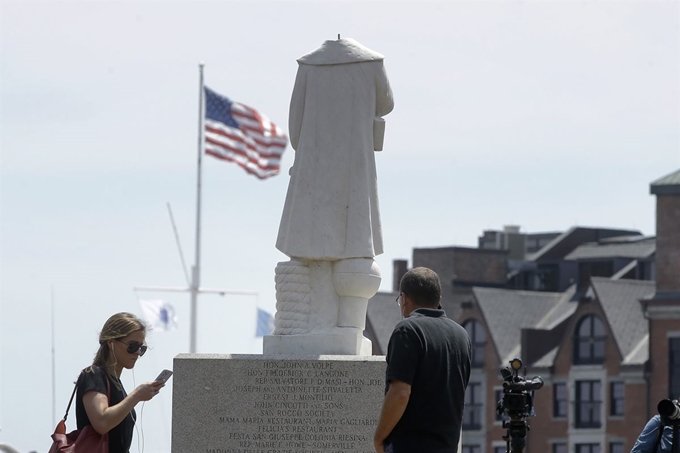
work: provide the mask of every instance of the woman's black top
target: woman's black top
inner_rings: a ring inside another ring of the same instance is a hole
[[[88,369],[82,371],[78,383],[76,399],[76,408],[77,428],[81,429],[91,424],[84,407],[83,397],[87,391],[95,391],[107,395],[107,378],[109,382],[110,392],[109,407],[116,405],[124,399],[127,395],[121,384],[117,384],[122,388],[119,390],[114,381],[105,371],[97,367],[92,367],[92,370]],[[109,432],[109,453],[128,453],[131,446],[136,415],[134,408],[119,425],[113,428]]]

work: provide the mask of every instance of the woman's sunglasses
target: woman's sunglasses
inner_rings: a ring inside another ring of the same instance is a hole
[[[127,352],[130,354],[134,354],[139,350],[141,349],[140,356],[143,356],[147,350],[147,346],[141,343],[134,341],[127,343],[119,339],[115,339],[118,341],[126,345],[127,347]]]

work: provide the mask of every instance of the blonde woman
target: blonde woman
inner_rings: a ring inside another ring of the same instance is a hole
[[[148,401],[158,394],[164,383],[160,381],[147,382],[139,385],[128,395],[124,389],[120,379],[123,369],[132,369],[139,358],[143,356],[147,349],[145,342],[146,324],[131,313],[119,313],[110,317],[104,325],[99,336],[99,348],[91,366],[82,371],[78,381],[77,389],[76,408],[77,428],[81,429],[90,424],[101,435],[108,433],[109,453],[128,453],[132,440],[136,414],[134,408],[140,401]]]

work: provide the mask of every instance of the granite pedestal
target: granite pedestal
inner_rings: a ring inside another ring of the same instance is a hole
[[[292,356],[181,354],[174,358],[172,436],[172,453],[373,453],[373,435],[379,416],[384,393],[385,360],[383,356]]]

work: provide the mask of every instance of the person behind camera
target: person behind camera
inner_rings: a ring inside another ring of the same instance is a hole
[[[654,415],[648,422],[639,436],[631,452],[632,453],[662,453],[671,452],[673,447],[673,424],[680,421],[676,419],[680,418],[680,406],[677,401],[664,400],[659,405],[659,410],[660,414]],[[665,416],[668,411],[670,416]],[[661,413],[665,415],[662,419]],[[672,419],[674,423],[669,423]]]
[[[132,369],[139,358],[143,356],[147,349],[145,342],[146,326],[139,318],[129,313],[117,313],[109,318],[104,325],[99,336],[99,347],[92,365],[81,372],[77,387],[76,410],[77,428],[81,429],[89,425],[101,435],[108,433],[109,453],[128,453],[131,444],[136,417],[135,407],[139,402],[151,400],[165,384],[161,381],[147,382],[139,385],[128,395],[119,379],[124,368]],[[110,399],[106,398],[108,389]]]

